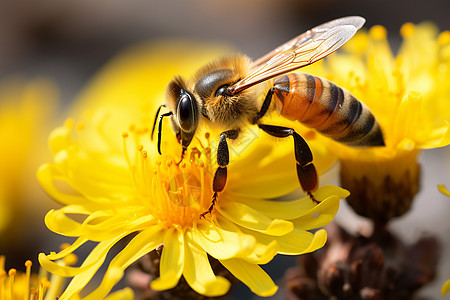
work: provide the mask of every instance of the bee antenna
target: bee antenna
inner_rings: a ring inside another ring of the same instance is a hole
[[[151,133],[151,140],[153,140],[153,137],[156,126],[157,119],[161,110],[162,107],[165,107],[165,104],[161,104],[158,109],[154,118],[154,120]]]
[[[159,118],[158,135],[158,152],[161,156],[161,148],[162,130],[162,122],[164,117],[167,117],[172,115],[173,113],[171,112],[167,112],[169,113],[162,114]]]

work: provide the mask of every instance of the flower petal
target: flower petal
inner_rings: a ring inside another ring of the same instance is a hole
[[[450,196],[450,192],[448,191],[444,185],[438,185],[438,190],[442,193],[448,196]]]
[[[124,289],[114,292],[107,296],[104,300],[131,300],[135,299],[134,293],[132,289],[130,288],[124,288]]]
[[[286,220],[289,220],[298,218],[309,211],[317,205],[311,200],[309,196],[306,196],[300,199],[291,201],[264,200],[252,198],[245,199],[241,197],[239,201],[262,213],[269,218],[278,218]],[[334,186],[326,185],[321,187],[315,192],[313,193],[316,200],[320,202],[331,195],[335,195],[341,199],[346,198],[349,194],[349,192],[343,189]]]
[[[52,231],[59,234],[67,236],[76,237],[82,235],[82,225],[79,223],[66,216],[66,213],[71,213],[84,212],[83,214],[87,213],[82,207],[78,206],[70,205],[57,210],[51,209],[46,215],[44,220],[47,227]]]
[[[450,124],[448,121],[444,120],[442,125],[429,130],[425,133],[420,135],[423,136],[427,139],[418,142],[418,146],[422,149],[429,149],[442,147],[446,146],[450,144]]]
[[[243,156],[249,156],[245,159],[241,159],[233,161],[229,168],[229,176],[227,188],[229,192],[242,195],[252,195],[253,197],[272,198],[279,197],[298,188],[298,181],[295,175],[295,163],[291,141],[276,141],[272,138],[266,137],[263,133],[260,137],[258,133],[254,133],[256,140],[250,144],[249,149],[245,149]],[[255,177],[255,169],[259,171]]]
[[[201,294],[210,297],[221,296],[228,292],[231,284],[227,279],[219,276],[215,276],[208,259],[207,254],[186,235],[185,236],[185,260],[183,272],[184,277],[191,288]]]
[[[327,234],[324,229],[320,229],[313,234],[313,233],[300,229],[294,228],[294,230],[286,235],[274,238],[274,237],[262,234],[254,233],[255,237],[256,237],[258,242],[264,244],[268,244],[274,241],[278,242],[277,243],[277,253],[287,255],[299,255],[312,252],[324,246],[326,242],[327,238]]]
[[[49,195],[60,203],[70,205],[68,204],[85,203],[87,199],[79,195],[66,194],[59,191],[55,186],[54,181],[61,178],[60,174],[55,166],[50,164],[44,164],[38,169],[37,176],[39,182],[44,189]]]
[[[215,207],[223,215],[235,223],[243,227],[256,231],[275,236],[283,235],[293,230],[293,224],[288,221],[280,219],[272,219],[265,216],[258,211],[242,203],[234,201],[224,201]]]
[[[241,259],[230,259],[226,260],[220,260],[223,266],[229,270],[233,275],[248,286],[251,290],[253,292],[259,296],[266,297],[274,295],[277,292],[278,288],[268,274],[259,266],[255,264],[249,263]]]
[[[321,227],[331,222],[336,214],[339,208],[340,202],[340,198],[334,195],[323,200],[306,214],[298,219],[292,220],[294,224],[295,228],[306,230],[309,230]]]
[[[110,212],[98,211],[90,215],[83,223],[82,230],[83,228],[83,236],[93,241],[100,241],[111,237],[126,231],[130,232],[142,230],[151,226],[153,226],[154,220],[154,216],[150,215],[146,210],[139,207],[124,207],[118,212],[115,210]]]
[[[160,262],[160,277],[154,280],[150,283],[150,287],[154,290],[165,290],[173,288],[176,286],[182,274],[183,269],[184,257],[184,238],[183,234],[180,229],[170,228],[166,233],[164,237],[164,246]]]
[[[64,248],[63,250],[58,253],[51,253],[46,257],[50,260],[57,260],[62,258],[70,254],[81,246],[88,241],[88,239],[79,237],[73,244],[68,247]]]
[[[246,235],[246,233],[253,237],[253,241],[252,245],[245,250],[240,252],[235,255],[236,258],[241,258],[249,262],[257,264],[264,264],[270,262],[277,253],[278,248],[278,244],[274,236],[267,236],[269,240],[264,243],[258,242],[254,238],[264,234],[258,234],[255,232],[238,226],[223,216],[217,215],[217,223],[220,228],[229,232],[235,232],[241,235]]]
[[[164,232],[161,227],[155,225],[149,229],[143,231],[137,234],[118,255],[117,254],[111,262],[105,275],[99,287],[85,298],[87,300],[91,300],[102,299],[109,293],[112,288],[123,276],[124,271],[129,265],[137,260],[141,257],[154,249],[163,242],[164,236]]]
[[[81,266],[77,268],[59,265],[56,263],[49,261],[47,257],[43,253],[39,254],[39,262],[45,269],[54,274],[66,277],[74,277],[69,284],[60,298],[61,300],[72,299],[71,297],[79,292],[91,279],[99,268],[103,263],[109,250],[122,238],[127,234],[123,234],[123,235],[107,241],[100,242],[90,253]]]
[[[195,240],[208,254],[217,259],[227,259],[235,256],[239,253],[247,253],[255,247],[255,240],[251,235],[247,235],[240,232],[224,230],[217,226],[211,222],[202,222],[198,224],[197,229],[187,232],[191,239]]]
[[[441,289],[441,293],[444,297],[450,290],[450,279],[446,281],[443,285]]]

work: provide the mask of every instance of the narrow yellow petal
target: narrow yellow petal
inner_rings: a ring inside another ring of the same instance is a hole
[[[280,219],[272,219],[265,216],[258,211],[242,203],[228,201],[230,202],[220,203],[220,205],[216,205],[216,209],[223,215],[235,223],[241,226],[255,231],[262,232],[266,234],[277,236],[286,234],[293,230],[293,224],[288,221]]]
[[[233,275],[249,287],[251,290],[253,292],[259,296],[266,297],[272,296],[277,292],[278,288],[268,274],[259,266],[255,264],[249,263],[241,259],[231,259],[227,260],[220,260],[224,267],[228,269]]]
[[[420,140],[418,143],[418,147],[421,149],[430,149],[442,147],[446,146],[450,144],[450,123],[444,119],[441,126],[437,126],[432,129],[428,129],[426,132],[422,134],[424,141]]]
[[[150,215],[146,210],[139,207],[125,207],[119,212],[115,211],[107,214],[103,212],[98,214],[94,213],[89,216],[83,223],[82,228],[83,232],[83,236],[92,241],[102,241],[110,238],[125,231],[139,231],[153,225],[154,216]],[[130,213],[134,217],[130,219]]]
[[[161,227],[157,226],[154,226],[149,229],[143,231],[137,234],[118,255],[117,254],[111,262],[105,275],[99,287],[85,298],[87,300],[91,300],[102,299],[109,293],[112,288],[123,276],[124,271],[129,265],[137,260],[144,255],[155,249],[159,245],[164,241],[164,233]]]
[[[446,281],[443,285],[441,291],[441,293],[444,297],[450,290],[450,279]]]
[[[107,296],[104,300],[131,300],[135,299],[135,296],[133,290],[130,288],[124,288],[124,289],[114,292]]]
[[[419,125],[419,118],[421,111],[421,103],[423,99],[422,93],[415,92],[411,92],[404,97],[400,103],[396,116],[394,115],[395,121],[391,130],[394,143],[398,143],[405,137],[412,137],[416,132]],[[405,125],[408,124],[408,126]]]
[[[248,235],[252,236],[251,244],[241,244],[241,251],[237,253],[235,257],[245,259],[246,261],[258,264],[264,264],[270,261],[277,253],[278,248],[278,244],[274,236],[270,236],[237,226],[237,225],[228,219],[218,214],[217,219],[217,226],[224,230],[231,232],[234,232],[240,235]],[[259,235],[263,235],[268,237],[268,241],[262,243],[255,240]]]
[[[321,199],[320,202],[323,199],[325,199],[331,195],[335,195],[340,199],[344,199],[350,195],[350,192],[342,188],[336,186],[330,185],[323,185],[325,186],[321,186],[318,190],[313,193],[315,198],[317,199]]]
[[[237,255],[238,253],[247,251],[255,246],[255,239],[250,235],[243,234],[239,232],[225,230],[220,228],[213,223],[209,222],[202,222],[197,225],[197,230],[193,230],[187,233],[193,239],[197,242],[200,247],[213,257],[217,259],[227,259]]]
[[[244,255],[244,254],[236,256],[235,258],[241,258],[250,263],[257,264],[266,264],[272,260],[279,252],[279,247],[278,242],[275,237],[275,240],[270,241],[266,244],[261,243],[257,243],[253,251],[249,254]]]
[[[251,195],[257,198],[274,198],[282,196],[298,188],[298,181],[295,174],[295,163],[292,145],[292,141],[277,141],[263,133],[259,136],[257,132],[254,133],[254,140],[249,141],[249,149],[242,149],[242,156],[246,156],[234,161],[229,168],[229,177],[227,181],[227,191],[234,194],[243,195]],[[258,170],[258,176],[255,176],[255,170]]]
[[[317,205],[307,196],[297,200],[289,201],[264,200],[252,198],[245,198],[241,197],[239,201],[262,213],[269,218],[278,218],[286,220],[290,220],[298,218],[307,213]],[[334,186],[326,185],[319,188],[314,194],[315,199],[319,201],[319,202],[325,199],[331,195],[335,195],[341,199],[346,198],[350,193],[344,189]]]
[[[244,203],[253,209],[263,214],[269,218],[278,218],[286,220],[289,220],[297,218],[308,212],[310,210],[315,206],[314,202],[307,196],[300,199],[290,201],[274,200],[265,200],[253,198],[248,198],[240,197],[238,201]]]
[[[97,266],[97,270],[101,264],[109,250],[115,243],[125,236],[125,234],[122,235],[110,240],[99,243],[90,253],[81,266],[79,267],[62,266],[50,260],[49,257],[54,257],[58,255],[51,255],[47,256],[43,253],[40,253],[38,257],[39,262],[43,268],[50,272],[59,276],[68,277],[73,277],[81,273],[87,272],[88,270],[93,269]],[[100,265],[97,264],[100,262]]]
[[[81,246],[88,241],[86,238],[81,238],[80,236],[73,244],[68,247],[64,248],[63,250],[58,253],[52,253],[46,256],[50,260],[58,260],[70,254]]]
[[[44,221],[46,225],[50,230],[59,234],[74,237],[82,235],[82,228],[81,224],[77,222],[66,216],[64,211],[60,210],[56,210],[52,209],[46,215]],[[64,207],[65,208],[68,206]]]
[[[299,253],[297,254],[303,254],[312,252],[323,247],[325,244],[327,240],[327,234],[326,230],[322,229],[319,229],[319,230],[315,232],[312,240],[309,246]],[[288,254],[292,254],[292,251],[291,253],[285,252]]]
[[[219,276],[215,276],[210,264],[206,253],[187,236],[185,236],[185,260],[183,272],[184,277],[191,288],[200,294],[211,297],[221,296],[228,292],[231,284],[227,279]]]
[[[259,243],[266,244],[276,241],[277,243],[277,254],[294,255],[299,255],[311,252],[323,247],[327,239],[327,235],[325,230],[321,229],[315,232],[314,234],[302,229],[294,228],[293,231],[283,236],[277,237],[270,236],[258,233],[253,233]]]
[[[53,266],[45,265],[45,261],[41,260],[41,253],[39,259],[40,264],[47,270],[54,274],[67,277],[68,276],[73,278],[59,299],[66,300],[72,299],[74,295],[78,294],[91,279],[103,263],[109,250],[122,238],[127,234],[124,234],[113,239],[99,243],[90,253],[83,263],[79,268],[68,267],[48,268]],[[70,274],[63,275],[65,272]]]
[[[63,204],[67,204],[67,205],[79,203],[84,203],[87,201],[84,197],[77,195],[66,194],[61,192],[57,189],[55,185],[54,180],[61,177],[59,173],[56,170],[55,165],[45,164],[38,169],[37,173],[37,177],[41,185],[48,194],[57,201]]]
[[[160,262],[160,277],[156,279],[151,282],[150,287],[154,290],[165,290],[173,288],[176,286],[182,274],[183,269],[184,255],[184,237],[182,231],[178,229],[170,228],[166,233],[164,237],[164,246]]]
[[[310,230],[324,226],[331,222],[336,214],[339,208],[340,203],[340,199],[334,195],[323,200],[306,214],[298,219],[292,220],[294,224],[295,228],[306,230]]]
[[[438,190],[442,193],[448,196],[450,196],[450,192],[448,191],[444,185],[438,185]]]

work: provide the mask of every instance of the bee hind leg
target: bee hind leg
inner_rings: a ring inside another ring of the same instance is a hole
[[[227,166],[229,163],[229,151],[226,139],[237,139],[240,129],[233,129],[221,133],[218,147],[217,152],[217,161],[218,167],[216,170],[213,180],[213,193],[211,204],[207,210],[201,214],[200,213],[200,218],[204,218],[206,215],[211,213],[217,201],[218,193],[224,189],[227,179]]]
[[[306,192],[313,202],[320,203],[314,197],[312,193],[317,190],[318,184],[318,177],[316,169],[313,163],[313,156],[311,151],[307,143],[294,129],[280,126],[269,125],[261,124],[257,124],[261,129],[270,135],[281,138],[285,138],[293,135],[294,140],[294,144],[296,164],[297,173],[298,179],[303,191]]]

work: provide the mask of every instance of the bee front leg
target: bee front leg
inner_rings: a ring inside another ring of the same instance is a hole
[[[185,156],[186,150],[187,152],[187,147],[183,146],[182,148],[181,157],[180,155],[180,160],[177,164],[177,166],[180,165],[183,160]]]
[[[211,205],[209,206],[208,210],[201,214],[199,218],[204,218],[206,214],[211,213],[214,207],[218,197],[218,193],[224,189],[227,179],[227,166],[229,163],[229,152],[228,145],[226,139],[237,139],[240,129],[233,129],[221,133],[217,153],[217,159],[218,167],[216,170],[213,180],[213,189],[214,193],[212,197]]]
[[[311,150],[306,142],[294,129],[285,127],[271,125],[257,124],[261,129],[270,135],[281,138],[284,138],[289,136],[293,136],[294,140],[294,145],[296,162],[297,172],[298,179],[302,188],[315,203],[320,203],[313,197],[312,192],[317,191],[318,183],[318,177],[316,169],[312,162],[313,158]]]

